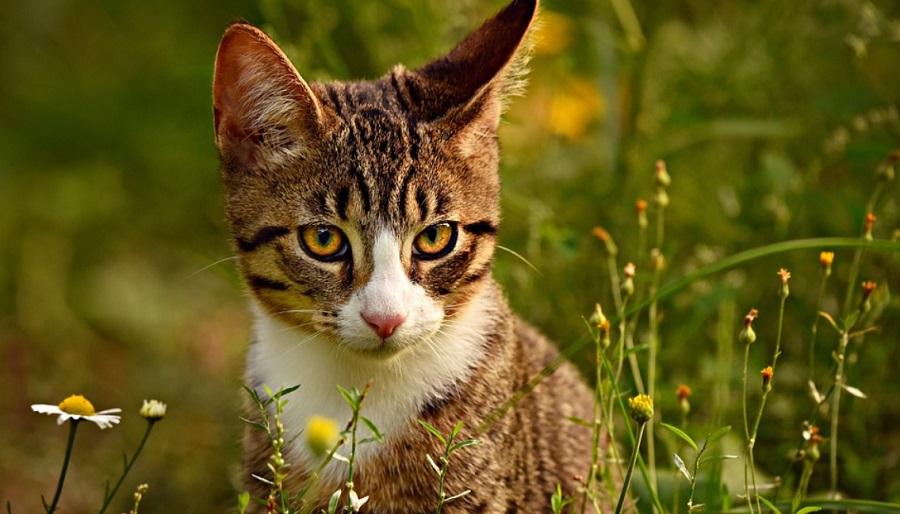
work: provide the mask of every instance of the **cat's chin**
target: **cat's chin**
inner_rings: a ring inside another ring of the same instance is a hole
[[[358,345],[341,344],[341,346],[356,355],[375,360],[389,360],[409,350],[410,345],[398,345],[390,344],[386,342],[381,342],[383,343],[376,346],[370,346],[366,347]]]
[[[362,341],[358,340],[344,340],[339,343],[341,349],[351,352],[356,355],[375,360],[389,360],[408,352],[425,343],[422,338],[396,338],[392,337],[387,339],[375,339]]]

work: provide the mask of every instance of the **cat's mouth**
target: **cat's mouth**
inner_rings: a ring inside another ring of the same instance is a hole
[[[386,339],[382,339],[376,343],[372,344],[372,342],[361,344],[357,341],[342,341],[342,347],[357,355],[376,360],[389,360],[401,354],[410,349],[410,348],[415,345],[392,340],[394,336]]]

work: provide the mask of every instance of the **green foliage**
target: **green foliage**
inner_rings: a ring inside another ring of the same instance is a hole
[[[475,439],[467,439],[457,442],[456,439],[464,425],[458,421],[448,436],[444,436],[440,431],[424,420],[418,420],[419,424],[428,432],[444,445],[443,454],[439,456],[437,461],[429,454],[424,455],[438,478],[438,495],[436,507],[436,514],[440,514],[444,505],[453,501],[464,497],[471,493],[469,489],[448,496],[444,489],[445,481],[449,468],[450,460],[453,454],[462,449],[467,447],[480,445],[482,441]]]

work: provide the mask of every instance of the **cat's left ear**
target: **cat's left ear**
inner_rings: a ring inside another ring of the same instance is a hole
[[[522,88],[530,51],[530,41],[529,34],[538,9],[539,0],[514,0],[509,5],[483,24],[446,55],[429,63],[411,74],[427,100],[422,103],[431,107],[431,117],[436,118],[455,109],[466,118],[473,116],[492,124],[494,130],[498,124],[504,99],[511,94],[518,93]]]

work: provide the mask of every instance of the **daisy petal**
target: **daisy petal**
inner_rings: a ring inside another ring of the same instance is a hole
[[[31,407],[34,412],[45,414],[60,414],[63,412],[56,405],[40,404],[33,404]]]

